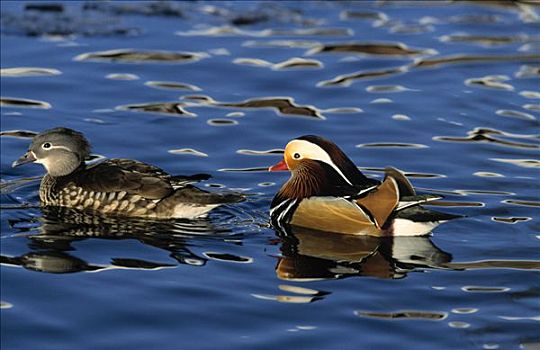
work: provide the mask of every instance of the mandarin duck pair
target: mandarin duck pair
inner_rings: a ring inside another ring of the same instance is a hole
[[[439,223],[457,217],[456,215],[435,212],[424,208],[419,205],[441,197],[429,196],[417,196],[412,186],[402,173],[392,168],[386,169],[386,177],[382,182],[365,177],[347,156],[332,142],[317,136],[303,136],[288,143],[285,149],[284,160],[268,169],[272,171],[290,170],[292,175],[275,196],[271,204],[270,215],[273,226],[283,231],[289,226],[346,234],[380,236],[425,235]],[[78,210],[89,210],[112,215],[158,219],[195,218],[204,216],[211,210],[220,205],[240,202],[245,199],[243,195],[232,193],[213,193],[196,188],[193,183],[208,179],[208,175],[173,176],[154,166],[130,159],[110,159],[92,164],[84,162],[90,157],[90,144],[80,132],[66,128],[55,128],[42,132],[34,137],[28,151],[11,165],[14,167],[31,162],[42,164],[48,172],[41,181],[39,195],[42,205],[74,208]]]

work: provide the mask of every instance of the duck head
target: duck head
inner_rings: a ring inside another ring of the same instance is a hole
[[[267,169],[273,171],[287,170],[291,171],[291,179],[280,189],[288,198],[303,198],[316,195],[329,195],[338,188],[342,188],[369,185],[372,181],[363,175],[354,164],[337,145],[330,141],[321,137],[312,135],[305,135],[290,141],[285,148],[283,160]]]
[[[17,160],[12,163],[12,167],[16,167],[28,163],[38,163],[43,165],[50,176],[56,177],[69,175],[81,165],[90,154],[90,145],[82,133],[76,131],[71,129],[59,127],[45,131],[35,136],[27,152]]]

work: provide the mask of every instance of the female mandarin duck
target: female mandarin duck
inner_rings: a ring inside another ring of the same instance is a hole
[[[306,135],[290,141],[285,148],[284,160],[269,168],[269,171],[291,170],[291,177],[281,188],[272,201],[270,213],[272,224],[285,231],[287,226],[308,228],[323,231],[347,234],[382,236],[414,236],[427,234],[441,222],[461,216],[437,212],[423,208],[419,205],[441,197],[427,195],[417,196],[411,184],[402,173],[393,168],[386,168],[383,182],[365,177],[335,143],[318,136]]]
[[[80,210],[92,210],[107,214],[160,219],[179,218],[192,218],[204,216],[212,209],[222,204],[238,202],[243,200],[242,196],[234,194],[221,194],[206,192],[189,184],[210,177],[202,174],[191,176],[172,176],[157,167],[134,160],[126,159],[109,159],[89,166],[84,161],[90,157],[90,144],[82,134],[74,130],[66,128],[55,128],[42,132],[34,137],[28,151],[11,165],[14,167],[31,162],[42,164],[47,171],[40,184],[39,196],[42,204],[48,206],[68,207]]]

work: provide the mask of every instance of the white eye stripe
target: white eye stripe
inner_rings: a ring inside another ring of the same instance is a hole
[[[298,147],[305,158],[321,161],[331,166],[348,184],[352,185],[352,183],[343,173],[331,159],[328,153],[319,146],[315,144],[305,140],[293,140],[288,144]]]
[[[74,152],[71,149],[65,146],[57,145],[52,145],[51,143],[51,147],[47,148],[48,150],[55,149],[62,149],[66,150],[70,152]]]

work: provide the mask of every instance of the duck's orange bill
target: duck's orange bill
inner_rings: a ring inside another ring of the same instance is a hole
[[[268,171],[280,171],[289,170],[287,165],[285,161],[283,160],[268,168]]]

